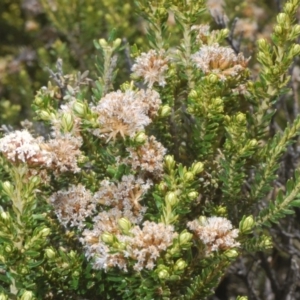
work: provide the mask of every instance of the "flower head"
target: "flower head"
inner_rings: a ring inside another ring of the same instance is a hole
[[[70,134],[63,134],[65,135],[60,135],[53,139],[50,139],[47,144],[47,149],[52,153],[53,157],[52,166],[51,166],[54,171],[59,173],[69,171],[75,173],[81,171],[77,164],[77,160],[81,154],[80,148],[82,143],[81,137],[75,137]]]
[[[168,247],[172,245],[173,241],[178,235],[174,230],[173,225],[166,225],[162,223],[158,223],[146,221],[143,224],[143,230],[138,225],[131,229],[131,232],[133,236],[128,238],[126,249],[124,252],[126,257],[128,256],[136,262],[133,267],[134,270],[140,271],[144,268],[149,269],[153,269],[155,265],[155,261],[160,257],[161,252],[165,251]]]
[[[120,213],[119,217],[126,217],[131,223],[136,224],[141,221],[145,211],[146,211],[146,207],[143,206],[139,203],[144,195],[152,185],[151,181],[144,182],[141,178],[136,179],[132,174],[127,176],[123,176],[121,181],[117,184],[104,180],[100,184],[100,189],[95,193],[94,198],[97,203],[115,208],[117,208]]]
[[[133,137],[138,132],[143,130],[145,126],[149,125],[152,122],[148,115],[152,106],[151,101],[158,99],[153,93],[150,97],[147,97],[147,93],[138,92],[138,93],[128,90],[124,93],[119,91],[106,94],[104,98],[102,98],[97,106],[91,109],[99,115],[98,120],[100,124],[101,128],[93,131],[95,135],[106,138],[107,140],[114,139],[119,135],[123,138],[127,136]]]
[[[79,184],[78,186],[71,186],[68,190],[64,191],[59,191],[53,194],[50,198],[50,203],[54,206],[55,212],[59,220],[65,227],[69,225],[72,227],[76,226],[81,230],[84,226],[84,222],[86,218],[92,215],[95,210],[96,206],[94,202],[93,203],[93,198],[89,190],[86,189],[83,185]]]
[[[161,103],[160,95],[154,90],[149,89],[145,90],[141,90],[136,93],[136,98],[140,100],[138,101],[141,102],[141,105],[145,110],[146,115],[152,119],[156,116],[157,116],[159,108],[162,102]]]
[[[26,129],[21,131],[16,131],[8,134],[0,139],[0,150],[7,159],[12,162],[22,162],[32,166],[33,165],[38,165],[49,166],[52,164],[53,158],[52,154],[44,148],[43,138],[34,138]]]
[[[207,42],[208,38],[211,33],[210,32],[210,26],[206,24],[205,25],[201,24],[203,25],[193,25],[191,28],[192,31],[196,31],[196,41],[202,44],[203,43],[205,44]]]
[[[136,225],[130,231],[129,235],[122,234],[117,224],[115,217],[111,213],[103,212],[99,218],[97,218],[99,221],[96,225],[93,230],[85,230],[81,242],[85,245],[86,255],[89,258],[93,258],[93,267],[96,269],[102,269],[107,270],[108,268],[117,267],[124,271],[128,271],[129,262],[133,260],[133,270],[140,271],[145,268],[150,270],[154,268],[156,260],[160,257],[161,253],[167,249],[178,235],[174,230],[173,226],[160,223],[156,223],[147,221],[143,223],[143,229]],[[112,234],[115,238],[117,248],[121,243],[122,247],[112,252],[107,244],[98,237],[104,232]]]
[[[130,154],[128,158],[124,160],[124,163],[130,164],[133,170],[140,170],[143,172],[147,172],[152,173],[156,176],[160,177],[163,171],[163,163],[164,155],[166,154],[166,150],[160,142],[156,141],[155,137],[151,136],[144,144],[135,148],[127,148]]]
[[[249,59],[245,59],[242,53],[239,53],[237,56],[231,48],[219,46],[218,44],[214,44],[210,46],[205,45],[201,47],[200,51],[197,52],[192,55],[192,59],[197,67],[201,69],[205,74],[215,73],[221,80],[225,81],[229,77],[237,77],[246,69]]]
[[[225,218],[221,217],[210,217],[201,221],[197,220],[192,221],[187,223],[187,226],[195,233],[198,238],[202,241],[206,248],[206,254],[209,255],[213,251],[226,250],[234,247],[238,247],[241,243],[234,241],[238,236],[238,229],[233,229],[231,222]]]
[[[152,88],[153,84],[157,82],[161,86],[165,86],[166,83],[165,78],[165,74],[168,69],[168,60],[163,49],[159,52],[151,49],[148,53],[143,53],[136,59],[136,63],[133,65],[132,70],[134,75],[143,78],[145,83],[148,84],[148,88]]]

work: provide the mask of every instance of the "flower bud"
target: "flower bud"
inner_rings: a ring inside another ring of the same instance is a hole
[[[62,116],[62,122],[61,120],[62,129],[66,132],[71,132],[72,128],[73,128],[74,122],[73,116],[69,113],[64,113]]]
[[[8,296],[3,293],[0,293],[0,300],[8,300]]]
[[[288,14],[293,14],[294,10],[294,5],[291,3],[286,3],[284,6],[284,12]]]
[[[69,268],[69,264],[66,262],[65,262],[60,266],[65,269]]]
[[[72,277],[79,277],[81,273],[79,271],[75,271],[72,273]]]
[[[207,218],[205,216],[201,216],[198,218],[199,222],[199,223],[201,226],[206,224],[207,222]]]
[[[283,30],[282,26],[278,25],[277,24],[274,28],[274,32],[278,35],[282,34]]]
[[[102,48],[106,48],[108,45],[107,41],[106,40],[102,38],[103,39],[99,39],[98,43],[99,41],[99,43]]]
[[[219,97],[212,99],[212,104],[215,106],[220,106],[223,102],[221,98]]]
[[[3,210],[0,214],[0,216],[2,220],[3,221],[5,222],[3,223],[8,223],[6,222],[10,219],[10,215],[4,211]]]
[[[171,111],[171,107],[169,105],[165,105],[161,107],[159,114],[160,117],[166,117],[170,115]]]
[[[161,279],[166,279],[170,276],[169,272],[165,269],[161,269],[158,273],[158,277]]]
[[[191,241],[191,240],[193,236],[194,235],[186,231],[182,231],[184,232],[180,233],[179,237],[179,241],[180,245],[183,245]]]
[[[73,110],[76,114],[77,115],[81,117],[85,116],[86,112],[87,112],[85,104],[82,103],[78,101],[76,102],[75,102],[73,106]]]
[[[188,173],[187,171],[184,175],[184,180],[187,181],[192,181],[194,178],[194,174],[193,173],[188,171]]]
[[[142,144],[146,141],[148,137],[147,136],[144,132],[139,132],[139,134],[138,132],[134,138],[134,141],[140,144]]]
[[[39,116],[42,120],[46,121],[50,121],[52,118],[51,114],[48,112],[44,110],[43,110],[39,112]]]
[[[229,35],[230,31],[228,28],[223,28],[225,29],[220,30],[223,37],[225,38]]]
[[[267,49],[268,48],[268,44],[266,40],[262,38],[258,39],[257,43],[259,48],[263,49]]]
[[[12,246],[10,245],[6,245],[4,249],[6,253],[8,253],[12,252]]]
[[[124,242],[117,242],[112,246],[114,247],[121,251],[125,250],[126,248],[126,243]]]
[[[196,90],[191,90],[188,96],[192,98],[197,98],[198,96],[198,94]]]
[[[162,7],[158,7],[156,11],[156,13],[160,18],[164,18],[168,15],[168,11],[165,9],[167,8],[165,8],[161,6]]]
[[[240,123],[246,122],[245,121],[246,119],[245,114],[241,113],[238,113],[236,116],[236,120]]]
[[[113,43],[113,49],[115,50],[116,49],[121,45],[122,41],[120,38],[117,38]]]
[[[261,242],[259,246],[262,248],[266,249],[274,247],[273,246],[272,239],[270,237],[266,236],[264,236],[262,241]]]
[[[158,186],[158,190],[161,192],[165,192],[166,191],[168,187],[166,183],[162,181],[163,182],[160,182]]]
[[[234,249],[230,249],[226,251],[224,252],[226,253],[224,253],[227,258],[231,259],[235,258],[239,255],[238,251],[237,251]]]
[[[43,99],[40,97],[35,97],[34,102],[34,104],[39,105],[41,105],[43,103]]]
[[[132,228],[132,224],[131,223],[128,219],[124,218],[122,218],[118,220],[118,224],[121,230],[124,234],[128,234],[131,228]]]
[[[300,25],[298,24],[297,24],[293,26],[290,34],[293,36],[298,36],[300,32]]]
[[[22,267],[20,271],[21,274],[24,275],[29,274],[29,269],[25,267]]]
[[[174,269],[174,270],[178,271],[176,270],[180,271],[184,270],[187,266],[187,264],[184,260],[180,258],[180,259],[177,260],[175,264]]]
[[[279,13],[277,16],[277,20],[278,24],[282,25],[286,25],[287,24],[289,20],[288,16],[284,13]]]
[[[165,197],[165,202],[171,206],[171,207],[176,205],[178,203],[178,199],[175,193],[173,192],[168,192],[166,196]]]
[[[217,215],[222,216],[226,216],[227,214],[227,208],[224,206],[218,206],[216,210]]]
[[[106,232],[101,235],[101,240],[105,243],[109,245],[113,244],[115,240],[115,239],[113,235],[113,234]]]
[[[12,197],[14,190],[13,185],[8,181],[6,181],[2,183],[2,188],[6,195],[10,197]]]
[[[39,233],[40,236],[44,238],[45,238],[49,235],[51,231],[50,228],[43,228]]]
[[[33,292],[29,291],[25,291],[22,295],[20,299],[21,300],[30,300],[34,299],[34,296]]]
[[[225,121],[229,123],[231,121],[231,117],[229,115],[225,115],[224,118]]]
[[[239,224],[239,229],[242,234],[246,234],[250,233],[255,224],[255,222],[252,215],[251,215],[247,217],[242,219]]]
[[[252,139],[251,141],[250,139],[249,145],[251,148],[256,147],[258,143],[256,139]]]
[[[175,161],[173,157],[174,156],[168,155],[165,156],[165,161],[166,167],[170,170],[172,170],[175,166]]]
[[[291,57],[292,58],[299,55],[300,53],[300,46],[299,44],[296,44],[292,45],[292,46],[289,51],[289,54]]]
[[[198,192],[194,191],[193,191],[189,193],[188,196],[189,199],[192,200],[196,199],[198,196],[199,195]]]
[[[76,252],[72,250],[69,252],[69,257],[73,259],[76,257]]]
[[[217,75],[212,73],[213,74],[209,74],[208,78],[208,82],[212,84],[214,84],[218,82],[219,80],[218,76]]]
[[[191,170],[191,172],[195,175],[196,175],[200,173],[204,170],[204,166],[202,162],[197,162],[193,164]]]
[[[52,259],[56,256],[56,254],[54,250],[50,248],[46,248],[45,250],[45,254],[47,258]]]

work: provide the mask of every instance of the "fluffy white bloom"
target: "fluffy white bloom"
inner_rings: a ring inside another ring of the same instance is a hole
[[[131,147],[126,149],[129,151],[129,157],[125,159],[121,162],[131,165],[133,170],[139,170],[142,172],[146,172],[153,173],[156,177],[160,177],[163,172],[163,162],[164,156],[167,151],[160,142],[156,141],[155,136],[150,136],[146,142],[142,145],[135,148]]]
[[[187,223],[187,225],[198,237],[203,243],[206,247],[206,253],[207,255],[213,251],[224,250],[240,246],[240,243],[235,241],[238,236],[238,229],[234,229],[230,221],[225,218],[221,217],[209,217],[211,218],[206,218],[200,221],[199,220],[195,220]]]
[[[94,202],[93,203],[93,198],[89,190],[86,189],[83,185],[79,184],[78,186],[71,186],[68,190],[64,191],[59,191],[53,194],[50,198],[50,203],[54,206],[55,212],[59,220],[65,227],[68,225],[72,227],[76,226],[81,230],[84,226],[84,222],[86,218],[92,215],[95,210],[96,206]]]
[[[0,139],[0,150],[7,159],[13,162],[21,162],[26,163],[30,165],[42,165],[49,166],[52,164],[53,158],[52,153],[44,149],[45,145],[42,138],[35,139],[26,129],[21,131],[16,131],[8,134]]]
[[[107,140],[114,139],[119,135],[123,138],[127,136],[133,137],[137,132],[141,131],[152,122],[148,115],[150,107],[150,104],[146,105],[144,100],[145,96],[144,94],[141,100],[140,94],[130,90],[128,90],[124,93],[120,91],[109,93],[102,98],[97,106],[92,108],[93,111],[99,115],[98,120],[101,127],[93,131],[95,135],[106,138]]]
[[[145,83],[147,83],[150,89],[153,85],[156,81],[160,86],[165,86],[166,82],[165,80],[166,76],[166,72],[168,69],[168,60],[163,49],[159,52],[151,49],[148,53],[143,53],[136,59],[136,63],[133,65],[132,70],[134,75],[143,78]]]
[[[244,71],[247,66],[249,59],[245,59],[242,53],[236,55],[232,49],[228,47],[223,47],[216,44],[209,46],[203,45],[200,50],[192,55],[191,58],[194,62],[196,66],[202,70],[206,74],[213,73],[217,75],[221,80],[225,81],[229,76],[234,77],[240,75],[242,71]]]

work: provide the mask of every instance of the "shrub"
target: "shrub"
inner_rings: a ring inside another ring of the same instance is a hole
[[[294,240],[298,228],[293,215],[299,206],[300,176],[297,170],[297,140],[300,128],[297,103],[292,112],[285,110],[289,122],[283,130],[285,119],[275,110],[289,92],[289,69],[300,52],[300,47],[296,42],[300,32],[300,26],[294,22],[300,0],[289,0],[278,15],[270,42],[263,38],[257,41],[257,60],[260,65],[259,72],[250,72],[250,58],[226,45],[229,29],[214,30],[199,21],[210,18],[202,1],[138,2],[139,13],[148,21],[149,50],[141,50],[136,45],[131,48],[133,63],[131,78],[123,83],[118,90],[113,89],[117,78],[118,55],[124,48],[120,38],[99,39],[93,43],[103,59],[97,60],[98,78],[90,79],[88,72],[64,74],[62,60],[58,59],[55,70],[50,70],[52,82],[37,91],[32,107],[37,120],[45,124],[44,133],[39,135],[27,124],[25,129],[6,133],[0,140],[1,163],[0,256],[2,299],[111,299],[206,299],[224,284],[235,274],[244,282],[244,289],[232,288],[229,295],[239,299],[258,298],[269,280],[275,299],[284,299],[297,294],[295,262],[291,259],[286,265],[290,271],[280,269],[278,277],[267,258],[281,251],[290,257],[298,252],[291,245],[285,246],[281,238]],[[255,283],[250,282],[256,256],[260,258],[261,269]],[[175,27],[168,27],[169,17],[174,17]],[[272,239],[279,231],[281,239]],[[282,275],[288,273],[286,281]]]

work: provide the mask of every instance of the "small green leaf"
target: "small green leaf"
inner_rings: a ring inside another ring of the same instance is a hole
[[[44,262],[44,260],[40,260],[38,261],[32,261],[27,263],[27,266],[30,268],[34,268],[40,265]]]

